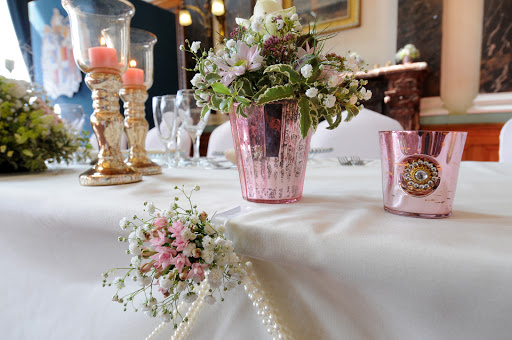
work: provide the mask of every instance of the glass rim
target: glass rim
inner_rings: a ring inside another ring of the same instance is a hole
[[[444,133],[468,133],[468,131],[448,130],[382,130],[377,132],[379,132],[379,134],[384,134],[401,133],[405,133],[409,134],[416,133]]]

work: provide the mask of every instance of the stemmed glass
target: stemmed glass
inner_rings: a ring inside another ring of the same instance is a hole
[[[85,116],[84,111],[82,106],[78,104],[64,103],[62,104],[56,104],[54,108],[56,113],[64,122],[67,127],[71,129],[73,133],[78,135],[81,134],[85,121]]]
[[[156,96],[152,98],[152,103],[154,122],[160,139],[165,148],[166,167],[172,167],[173,165],[170,152],[170,147],[175,139],[176,131],[174,118],[173,118],[175,110],[175,95],[168,95],[164,96]]]
[[[200,137],[207,123],[210,113],[210,109],[201,117],[202,107],[199,107],[194,96],[194,90],[189,89],[179,90],[176,97],[176,108],[182,120],[182,128],[189,134],[192,139],[194,152],[193,157],[186,165],[190,165],[195,166],[200,165],[199,146],[200,148]]]

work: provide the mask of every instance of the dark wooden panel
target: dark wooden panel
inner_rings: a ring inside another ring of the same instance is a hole
[[[481,124],[457,124],[435,125],[422,125],[420,129],[425,130],[450,131],[467,131],[468,135],[463,155],[462,160],[475,161],[499,161],[499,135],[504,123],[483,123]]]

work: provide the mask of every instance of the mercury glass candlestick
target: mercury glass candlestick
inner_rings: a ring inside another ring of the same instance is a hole
[[[145,102],[148,97],[147,89],[151,88],[153,81],[153,48],[157,40],[156,36],[149,32],[139,29],[131,28],[130,33],[130,42],[129,67],[122,77],[123,81],[123,86],[120,92],[120,96],[124,103],[124,112],[125,116],[124,125],[129,144],[129,157],[127,164],[133,168],[138,170],[144,175],[153,175],[162,173],[161,166],[151,161],[147,156],[145,148],[145,141],[149,125],[145,118]]]
[[[73,49],[75,61],[80,69],[86,74],[85,82],[92,92],[93,106],[93,113],[90,118],[92,128],[97,138],[99,146],[98,159],[93,167],[80,175],[80,184],[87,186],[113,185],[142,181],[142,174],[123,162],[120,144],[123,128],[123,118],[119,111],[119,91],[122,86],[121,74],[126,70],[129,47],[130,21],[135,12],[133,5],[125,0],[62,0],[62,4],[69,16]]]

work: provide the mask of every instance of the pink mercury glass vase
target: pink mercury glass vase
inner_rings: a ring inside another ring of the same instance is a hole
[[[251,202],[264,203],[288,203],[295,202],[301,199],[302,195],[311,137],[311,132],[306,139],[302,139],[300,131],[300,114],[296,101],[280,101],[262,105],[252,105],[244,110],[247,119],[236,114],[236,103],[232,108],[230,114],[231,129],[234,142],[242,194],[243,198]]]
[[[451,216],[460,163],[465,143],[467,132],[440,131],[380,131],[380,137],[384,209],[389,212],[401,215],[426,218],[441,218]]]

